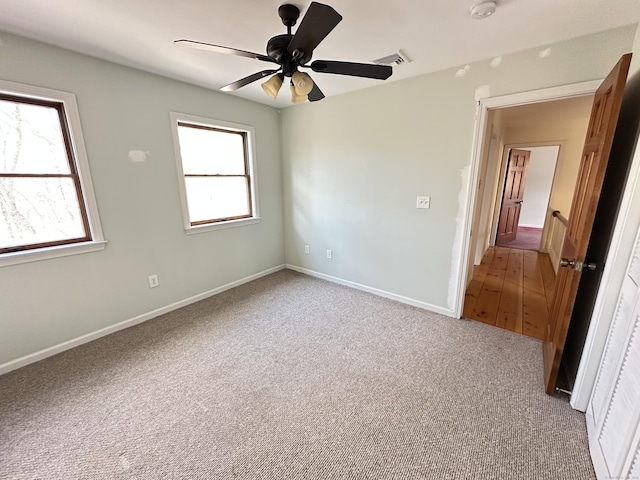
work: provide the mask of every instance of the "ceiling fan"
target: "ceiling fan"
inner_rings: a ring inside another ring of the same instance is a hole
[[[370,64],[325,60],[316,60],[309,64],[314,50],[343,18],[330,6],[312,1],[295,34],[290,33],[299,18],[300,10],[295,5],[287,4],[279,6],[278,13],[283,23],[287,28],[287,33],[275,36],[268,40],[266,48],[267,55],[259,54],[237,49],[184,39],[175,40],[174,44],[215,52],[251,58],[279,65],[278,68],[260,71],[222,87],[221,91],[234,91],[266,76],[273,75],[270,79],[263,83],[262,87],[271,98],[276,98],[285,77],[291,77],[292,103],[321,100],[325,96],[307,73],[301,72],[297,68],[309,68],[315,72],[345,75],[385,80],[392,74],[392,68],[386,65]]]

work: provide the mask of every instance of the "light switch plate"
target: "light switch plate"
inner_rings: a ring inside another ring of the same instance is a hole
[[[430,196],[417,196],[416,207],[416,208],[429,209],[430,207]]]
[[[159,286],[159,281],[157,273],[152,275],[148,276],[149,287],[151,288],[155,288]]]

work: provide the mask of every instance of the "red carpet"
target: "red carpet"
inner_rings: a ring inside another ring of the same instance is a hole
[[[519,249],[530,250],[538,250],[540,246],[542,232],[541,228],[522,227],[518,227],[517,235],[514,241],[508,243],[500,244],[500,246]]]

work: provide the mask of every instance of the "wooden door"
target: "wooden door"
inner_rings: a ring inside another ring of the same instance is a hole
[[[548,394],[554,394],[558,371],[584,262],[590,236],[612,144],[625,86],[631,54],[623,56],[596,92],[593,105],[573,199],[562,252],[562,259],[556,282],[553,304],[550,313],[547,328],[546,341],[543,346],[545,389]]]
[[[498,225],[498,229],[496,239],[496,244],[500,245],[508,243],[516,239],[518,224],[523,200],[526,177],[526,171],[529,161],[531,151],[511,149],[509,153],[509,157],[506,177]]]

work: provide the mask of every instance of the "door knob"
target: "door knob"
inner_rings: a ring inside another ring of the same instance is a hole
[[[569,260],[566,258],[561,258],[559,265],[562,267],[569,267],[574,269],[577,271],[582,271],[584,267],[588,270],[593,271],[597,269],[597,265],[595,262],[591,262],[585,263],[574,260]]]
[[[573,267],[575,264],[575,260],[569,260],[566,258],[561,258],[560,262],[560,266],[563,267],[569,267],[573,268]]]
[[[515,204],[523,204],[523,200],[518,200],[520,201],[516,201]]]

